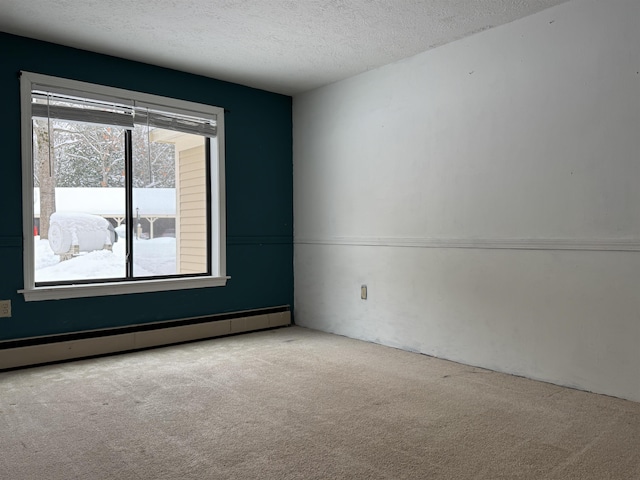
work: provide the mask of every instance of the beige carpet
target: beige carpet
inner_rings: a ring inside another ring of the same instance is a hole
[[[8,480],[135,479],[598,479],[640,479],[640,404],[505,375],[297,327],[293,327],[135,353],[0,373],[0,478]]]

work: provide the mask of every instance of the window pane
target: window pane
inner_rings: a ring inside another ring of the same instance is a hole
[[[124,172],[124,129],[120,127],[99,126],[95,124],[51,119],[33,119],[34,223],[35,282],[59,282],[98,279],[122,278],[126,275],[125,262],[126,241],[115,232],[125,216]]]
[[[133,133],[133,205],[135,234],[133,246],[133,277],[181,274],[208,274],[207,195],[207,161],[205,137],[166,129],[137,125]]]

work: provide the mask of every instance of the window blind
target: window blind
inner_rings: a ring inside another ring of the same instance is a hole
[[[111,98],[101,95],[85,95],[81,92],[59,89],[52,91],[42,86],[32,89],[32,117],[44,119],[48,118],[69,121],[122,127],[132,129],[136,125],[146,125],[150,127],[167,129],[184,133],[213,137],[217,136],[217,128],[215,116],[204,117],[195,112],[184,110],[167,111],[170,109],[157,109],[150,105],[135,104],[132,100],[117,98]]]

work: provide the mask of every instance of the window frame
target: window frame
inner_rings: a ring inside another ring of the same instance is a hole
[[[20,77],[22,172],[23,249],[24,288],[17,291],[24,295],[25,301],[34,301],[128,294],[224,286],[229,278],[226,273],[225,159],[224,108],[129,90],[29,72],[21,71]],[[218,272],[213,272],[209,275],[165,278],[145,278],[137,280],[110,281],[61,285],[35,286],[35,259],[33,230],[34,198],[32,120],[32,89],[34,85],[84,92],[89,96],[101,95],[131,100],[163,107],[170,111],[189,111],[207,117],[216,115],[217,134],[216,139],[218,159],[217,166],[209,161],[209,175],[211,206],[209,210],[210,265],[217,255]],[[213,198],[217,193],[217,202]]]

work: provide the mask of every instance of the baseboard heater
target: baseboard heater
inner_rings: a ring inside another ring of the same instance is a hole
[[[108,329],[0,342],[0,370],[22,367],[137,350],[198,340],[200,340],[291,325],[291,312],[288,306],[277,307],[168,321]]]

